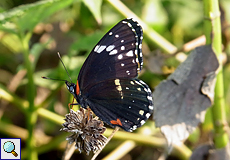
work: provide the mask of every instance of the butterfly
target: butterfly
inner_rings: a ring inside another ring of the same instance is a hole
[[[136,78],[141,70],[143,65],[142,50],[142,46],[143,32],[141,26],[131,18],[122,20],[104,35],[104,36],[95,46],[85,61],[78,75],[77,83],[75,84],[71,82],[65,81],[67,88],[81,106],[85,109],[89,107],[94,113],[97,116],[103,121],[113,127],[118,126],[126,131],[130,132],[143,125],[153,112],[153,100],[150,88],[142,81]]]

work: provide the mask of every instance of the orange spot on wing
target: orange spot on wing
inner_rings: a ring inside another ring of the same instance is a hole
[[[118,125],[122,126],[122,124],[120,120],[121,119],[116,119],[118,120],[111,120],[110,123],[114,125]]]
[[[77,79],[76,88],[76,94],[79,95],[80,91],[78,80]]]

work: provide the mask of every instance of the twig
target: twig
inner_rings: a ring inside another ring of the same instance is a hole
[[[96,158],[100,153],[103,149],[108,143],[114,135],[120,128],[119,127],[115,127],[115,128],[111,134],[108,138],[106,142],[102,148],[100,149],[102,150],[98,150],[94,155],[91,160],[95,160]]]

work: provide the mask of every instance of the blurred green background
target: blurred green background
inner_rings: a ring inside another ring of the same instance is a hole
[[[49,0],[45,1],[25,0],[0,0],[0,138],[22,138],[22,158],[55,159],[61,159],[66,145],[65,138],[67,134],[59,131],[65,115],[68,111],[68,103],[72,102],[72,97],[65,87],[63,82],[45,80],[40,77],[45,76],[61,79],[69,79],[57,56],[57,52],[60,53],[73,81],[76,82],[79,71],[84,61],[94,46],[107,31],[122,19],[133,15],[139,17],[144,30],[143,52],[144,56],[144,68],[139,78],[146,82],[152,90],[179,65],[194,47],[205,44],[204,38],[201,37],[204,33],[203,23],[204,19],[203,2],[199,0],[125,0],[121,1],[83,0]],[[126,160],[157,159],[164,154],[165,141],[159,131],[154,126],[154,122],[150,120],[145,125],[127,136],[143,135],[143,139],[147,136],[159,137],[158,141],[150,143],[138,141],[132,149],[121,158]],[[229,58],[230,52],[229,42],[230,0],[220,0],[223,44],[224,81],[226,112],[229,113],[230,97],[230,88],[229,84],[230,74]],[[208,120],[185,142],[187,148],[194,149],[197,145],[208,141],[208,133],[212,133],[212,124]],[[103,158],[126,141],[118,136],[113,139],[105,148],[98,158]],[[186,153],[181,153],[177,150],[166,159],[183,159]],[[71,159],[90,159],[92,155],[87,156],[76,151]],[[104,134],[108,136],[111,130]],[[192,41],[200,37],[200,40]]]

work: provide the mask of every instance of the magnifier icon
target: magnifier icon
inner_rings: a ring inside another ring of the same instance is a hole
[[[4,143],[3,147],[4,151],[8,153],[12,153],[16,158],[18,155],[14,150],[15,150],[15,146],[13,142],[9,141],[8,141]]]

